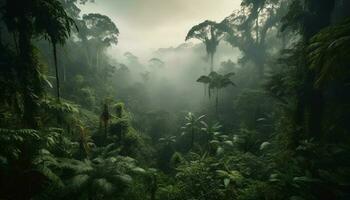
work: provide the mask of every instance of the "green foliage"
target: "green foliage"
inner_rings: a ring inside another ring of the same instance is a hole
[[[200,121],[206,116],[204,115],[197,117],[191,112],[189,112],[185,117],[186,122],[185,123],[183,127],[181,127],[183,131],[182,134],[182,136],[186,135],[190,135],[190,148],[194,148],[193,147],[195,140],[195,136],[199,129],[200,129],[199,124],[200,126]]]
[[[124,109],[125,105],[122,103],[118,103],[114,105],[114,110],[115,108],[116,115],[118,118],[122,118],[124,111],[125,113]]]
[[[73,177],[67,180],[66,197],[73,195],[81,199],[91,199],[89,198],[98,199],[116,199],[121,198],[113,194],[117,193],[122,195],[132,182],[132,177],[127,173],[132,173],[132,170],[138,170],[135,165],[135,161],[133,159],[125,157],[112,157],[104,159],[98,157],[91,161],[87,160],[81,161],[73,161],[66,160],[62,163],[62,167],[66,173],[72,173],[75,175]]]
[[[334,1],[318,0],[243,0],[240,9],[219,23],[208,20],[191,28],[185,40],[198,39],[203,42],[211,59],[211,73],[196,80],[206,86],[210,97],[216,91],[216,115],[212,115],[207,102],[196,102],[190,90],[179,94],[161,75],[160,70],[166,70],[165,63],[170,64],[166,55],[156,54],[144,66],[139,58],[128,51],[124,55],[127,65],[114,60],[107,54],[107,48],[118,43],[119,30],[110,17],[96,13],[80,15],[80,11],[76,3],[88,1],[34,0],[25,1],[13,0],[4,0],[1,9],[1,23],[8,28],[0,30],[0,128],[0,199],[78,199],[189,200],[253,200],[348,199],[350,186],[349,111],[349,19],[331,26],[331,14],[348,4]],[[223,56],[222,68],[215,72],[213,59],[222,38],[241,51],[242,56],[237,62]],[[219,91],[236,84],[230,79],[235,73],[237,86],[232,93],[226,89],[222,109],[218,113]],[[56,101],[52,96],[53,85],[49,82],[56,73],[56,89],[60,98],[59,74],[63,75],[61,101]],[[170,50],[176,52],[184,49],[195,52],[200,46],[183,45]],[[53,46],[54,63],[48,62],[49,48],[43,39],[48,39]],[[187,79],[191,80],[201,72],[193,68]],[[183,118],[183,109],[207,114],[198,117],[190,111]],[[66,48],[56,48],[56,44],[66,44]],[[74,24],[79,30],[73,31]],[[162,90],[175,90],[168,93]]]
[[[205,159],[203,160],[199,160],[191,161],[185,164],[178,167],[178,172],[176,176],[179,182],[181,189],[181,194],[182,198],[188,196],[189,196],[195,199],[223,199],[225,194],[224,186],[224,182],[219,176],[216,172],[214,167],[215,163],[210,159]]]
[[[308,48],[309,50],[308,58],[310,62],[310,68],[316,71],[317,75],[315,82],[315,86],[318,87],[325,85],[326,82],[335,81],[348,81],[349,73],[348,68],[350,61],[348,56],[350,52],[349,43],[350,45],[350,21],[347,20],[341,24],[334,26],[328,28],[320,32],[311,39],[311,42]]]
[[[220,90],[230,85],[235,86],[235,85],[231,79],[229,78],[235,74],[233,72],[222,75],[214,71],[213,71],[207,76],[202,76],[196,81],[202,83],[203,83],[206,85],[208,85],[208,90],[209,100],[211,97],[212,90],[216,91],[216,112],[218,108],[219,89]]]

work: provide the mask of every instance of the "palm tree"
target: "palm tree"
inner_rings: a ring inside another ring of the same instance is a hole
[[[167,137],[163,137],[159,139],[159,142],[167,147],[171,147],[169,148],[173,149],[173,145],[176,141],[176,136],[165,136]]]
[[[55,47],[57,43],[64,43],[65,39],[69,36],[70,28],[73,23],[72,19],[68,17],[59,0],[28,0],[24,1],[20,0],[8,0],[2,8],[4,20],[7,27],[10,32],[15,33],[15,43],[18,44],[18,54],[20,62],[17,70],[21,86],[24,110],[23,113],[23,118],[25,126],[34,127],[36,126],[35,117],[38,105],[36,102],[43,92],[42,84],[42,77],[38,63],[38,59],[33,50],[34,48],[31,40],[36,36],[43,36],[45,38],[50,40],[54,47],[54,56],[56,53]],[[59,92],[59,82],[57,88]]]
[[[189,112],[185,117],[186,121],[185,125],[181,128],[184,130],[182,134],[183,135],[190,134],[191,138],[191,144],[190,142],[191,150],[193,147],[195,138],[195,134],[196,132],[199,128],[199,124],[201,120],[205,117],[205,115],[199,116],[201,117],[197,117],[191,112]]]
[[[35,17],[37,21],[36,24],[36,30],[43,35],[45,39],[49,40],[52,45],[53,50],[54,62],[56,78],[56,86],[57,100],[60,101],[60,86],[58,66],[57,55],[57,44],[64,45],[65,41],[70,37],[71,27],[75,24],[74,20],[70,17],[68,15],[64,9],[60,1],[56,0],[52,0],[46,1],[40,0],[44,2],[38,3],[37,8],[39,11]]]
[[[70,178],[66,189],[66,194],[70,196],[74,195],[79,197],[83,199],[114,199],[112,195],[118,194],[122,194],[128,187],[132,181],[131,173],[141,173],[145,171],[135,165],[135,161],[131,158],[118,156],[114,157],[104,158],[98,157],[92,160],[86,160],[82,161],[74,160],[62,160],[61,168],[66,170],[66,171],[74,174],[72,178]]]
[[[209,123],[209,124],[203,121],[201,121],[202,127],[201,129],[202,131],[206,136],[208,152],[210,153],[211,150],[210,145],[210,141],[212,141],[213,140],[215,136],[220,135],[220,130],[222,127],[223,126],[219,124],[221,123],[215,122],[217,123]]]
[[[220,90],[229,86],[230,85],[235,86],[235,85],[233,81],[231,81],[230,77],[234,75],[236,73],[231,72],[224,75],[218,74],[219,73],[212,71],[208,76],[204,75],[197,79],[197,82],[204,83],[202,84],[208,85],[208,90],[209,100],[211,96],[211,90],[216,90],[216,112],[218,107],[218,102],[219,92]]]
[[[227,23],[217,23],[213,21],[212,21],[207,20],[197,25],[192,27],[188,33],[185,40],[193,39],[197,39],[203,42],[206,47],[206,50],[207,54],[210,58],[210,71],[212,72],[214,69],[214,55],[220,42],[226,35],[231,33],[231,29],[225,24]]]

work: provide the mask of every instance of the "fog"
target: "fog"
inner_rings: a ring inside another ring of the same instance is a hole
[[[0,200],[264,200],[350,200],[350,11],[350,0],[44,0],[0,0]]]
[[[109,16],[117,25],[121,32],[118,46],[114,47],[110,50],[115,54],[128,51],[132,52],[145,60],[153,52],[160,48],[176,47],[184,42],[188,30],[195,24],[208,19],[219,22],[232,13],[241,4],[240,0],[211,0],[207,1],[195,0],[98,0],[93,3],[89,3],[79,6],[83,13],[100,13]]]

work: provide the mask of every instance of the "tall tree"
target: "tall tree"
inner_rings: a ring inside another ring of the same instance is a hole
[[[322,130],[321,126],[323,117],[323,113],[324,101],[323,92],[321,89],[314,87],[314,84],[317,79],[316,71],[308,66],[308,62],[305,56],[307,54],[306,47],[312,37],[322,29],[330,25],[331,23],[331,17],[335,4],[335,0],[294,0],[291,4],[288,12],[283,19],[283,24],[282,31],[290,30],[299,34],[300,34],[301,38],[299,45],[297,47],[299,57],[297,57],[298,61],[297,65],[298,73],[297,77],[301,83],[296,93],[297,94],[296,101],[297,102],[294,119],[296,126],[303,127],[303,132],[312,137],[321,134]]]
[[[207,20],[205,21],[192,27],[188,33],[185,40],[193,39],[197,39],[203,42],[206,48],[207,55],[210,57],[210,72],[214,71],[214,55],[221,40],[227,35],[231,33],[231,29],[225,24],[227,23],[219,23],[212,21]]]
[[[82,20],[79,24],[83,32],[79,35],[83,42],[89,42],[89,50],[95,49],[95,55],[89,55],[90,57],[94,57],[95,61],[96,67],[100,67],[101,55],[102,51],[108,47],[114,44],[115,46],[118,42],[119,31],[117,27],[113,21],[107,16],[96,13],[92,13],[83,15]],[[93,52],[88,52],[91,53]]]
[[[201,76],[197,81],[198,82],[203,83],[206,85],[208,85],[208,89],[209,99],[211,96],[211,90],[212,90],[216,91],[216,95],[215,104],[216,111],[218,110],[219,92],[220,90],[229,86],[229,85],[236,86],[230,78],[235,74],[233,72],[222,75],[215,72],[211,72],[210,74],[206,76],[206,75]]]
[[[53,49],[54,63],[55,67],[56,79],[56,84],[57,100],[60,101],[60,80],[58,67],[57,52],[57,44],[63,45],[70,36],[71,31],[71,27],[75,24],[73,19],[70,17],[68,15],[64,9],[60,1],[54,0],[50,0],[49,3],[44,3],[38,4],[38,15],[36,16],[37,24],[36,28],[37,32],[42,34],[47,39],[51,42]]]
[[[182,135],[187,135],[189,134],[191,138],[190,141],[190,148],[192,149],[194,145],[195,137],[196,132],[199,130],[200,121],[205,117],[205,115],[199,116],[201,117],[197,117],[191,112],[189,112],[185,117],[186,122],[185,123],[183,127],[182,126],[183,131]]]
[[[3,8],[4,18],[7,27],[10,32],[18,33],[18,38],[14,38],[16,42],[18,39],[18,47],[20,62],[17,69],[19,78],[21,82],[23,105],[23,119],[26,127],[36,127],[36,113],[38,105],[37,101],[43,93],[42,85],[41,82],[43,77],[40,72],[40,65],[38,64],[38,60],[34,52],[34,48],[32,42],[33,37],[42,36],[48,39],[54,44],[61,43],[68,37],[72,23],[71,19],[68,17],[61,4],[58,0],[30,0],[26,1],[16,0],[7,0]],[[59,92],[59,83],[57,89]],[[54,52],[56,51],[54,47]]]
[[[226,40],[234,47],[238,47],[243,54],[243,56],[239,61],[244,64],[250,61],[255,65],[259,78],[263,77],[265,69],[265,66],[268,55],[269,48],[275,48],[272,44],[267,45],[268,33],[273,34],[277,37],[277,31],[271,32],[275,27],[280,26],[280,21],[286,10],[286,6],[287,2],[284,0],[279,1],[273,0],[244,0],[242,3],[242,9],[233,13],[224,20],[225,23],[232,28],[232,32]],[[272,41],[276,43],[276,40]]]

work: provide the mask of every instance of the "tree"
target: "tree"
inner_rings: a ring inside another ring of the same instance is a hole
[[[193,147],[195,138],[195,134],[199,128],[199,124],[201,120],[205,117],[205,115],[199,116],[201,117],[197,117],[191,112],[189,112],[185,117],[186,122],[185,125],[181,128],[184,130],[182,134],[183,135],[189,134],[191,138],[190,143],[191,150]]]
[[[118,156],[105,158],[97,157],[92,160],[76,161],[78,160],[67,160],[69,159],[62,160],[61,168],[74,175],[68,180],[68,182],[65,193],[67,195],[66,198],[73,195],[82,199],[119,199],[119,197],[114,195],[116,194],[122,195],[132,182],[132,177],[129,175],[134,172],[140,173],[144,172],[144,170],[136,166],[135,162],[132,158]]]
[[[53,47],[54,64],[55,66],[56,80],[57,100],[60,101],[60,86],[58,66],[57,55],[57,44],[63,45],[70,36],[71,28],[75,23],[73,19],[68,16],[61,3],[57,0],[51,0],[46,3],[38,3],[38,14],[39,15],[35,16],[37,25],[36,26],[36,31],[40,33],[47,39],[50,41]]]
[[[174,143],[176,142],[176,136],[166,136],[168,137],[163,137],[159,139],[159,143],[160,142],[166,146],[170,146]]]
[[[88,42],[89,46],[90,46],[89,50],[95,49],[95,62],[95,66],[98,68],[100,65],[101,56],[101,52],[112,45],[117,45],[118,41],[119,30],[113,21],[107,16],[96,13],[87,14],[83,15],[82,20],[79,28],[82,29],[82,33],[79,36],[83,42]],[[88,52],[91,53],[93,52]]]
[[[193,39],[197,39],[203,42],[206,48],[207,55],[210,57],[210,72],[214,71],[214,55],[217,51],[217,47],[223,38],[231,33],[231,29],[224,23],[223,22],[219,23],[212,21],[207,20],[197,25],[192,27],[188,33],[185,40]]]
[[[217,112],[218,105],[219,91],[224,88],[228,87],[230,85],[235,86],[235,84],[231,81],[230,77],[234,75],[236,73],[228,73],[224,75],[218,74],[219,73],[212,71],[208,76],[204,75],[197,79],[197,82],[203,83],[206,85],[208,85],[208,91],[209,99],[211,96],[211,90],[216,90],[216,110]]]
[[[327,28],[321,31],[311,39],[310,43],[308,47],[308,59],[310,63],[310,69],[315,70],[316,74],[314,85],[318,88],[324,86],[331,81],[346,81],[349,76],[349,72],[350,72],[348,68],[350,48],[349,49],[350,39],[350,21],[348,18],[346,21],[338,25]]]
[[[14,33],[18,33],[18,37],[15,37],[15,43],[18,43],[20,62],[17,70],[22,89],[23,105],[24,109],[23,114],[23,118],[27,127],[36,127],[35,117],[38,105],[37,100],[43,94],[42,85],[42,76],[40,72],[40,65],[38,64],[38,60],[33,50],[32,39],[36,36],[42,36],[47,39],[49,39],[54,46],[55,65],[56,63],[56,43],[64,43],[65,39],[69,36],[70,28],[73,23],[72,19],[68,17],[60,2],[57,0],[30,0],[24,2],[20,0],[15,0],[11,1],[7,1],[2,9],[4,13],[4,20],[9,31]],[[58,74],[56,74],[57,86],[57,94],[59,99],[59,87]]]
[[[298,62],[296,66],[298,73],[296,77],[300,83],[298,88],[296,88],[296,107],[294,117],[294,122],[297,127],[301,127],[299,132],[304,131],[305,134],[313,137],[322,133],[322,127],[321,127],[324,109],[324,96],[323,91],[319,88],[314,87],[317,77],[315,70],[310,68],[306,57],[307,51],[307,43],[309,43],[312,37],[318,33],[322,29],[330,25],[331,21],[331,16],[335,6],[335,0],[307,0],[304,2],[297,0],[293,0],[287,13],[282,20],[283,24],[282,31],[286,31],[289,30],[293,32],[298,33],[301,37],[299,44],[295,46],[295,52],[299,52],[296,58]]]
[[[109,109],[107,104],[106,102],[103,106],[103,111],[100,117],[100,123],[104,124],[103,125],[104,131],[104,136],[105,140],[107,139],[108,135],[108,125],[111,118],[111,113],[110,115]]]
[[[203,121],[199,122],[202,124],[202,129],[201,127],[202,132],[206,135],[207,146],[207,150],[210,154],[211,150],[211,146],[210,141],[212,141],[214,138],[214,136],[220,135],[220,130],[222,127],[223,126],[219,124],[221,123],[215,122],[217,123],[209,123],[209,124]]]
[[[250,61],[255,65],[257,72],[259,78],[263,77],[265,70],[265,64],[268,56],[269,48],[275,48],[275,45],[271,45],[270,42],[276,43],[276,40],[272,41],[267,41],[269,35],[272,34],[278,37],[278,31],[274,31],[274,28],[280,26],[280,21],[284,14],[288,3],[284,0],[277,1],[273,0],[244,0],[242,3],[242,9],[233,13],[223,21],[232,29],[232,33],[225,39],[234,47],[238,47],[243,54],[243,57],[238,61],[243,64],[244,64]]]

